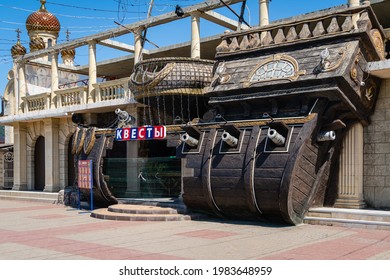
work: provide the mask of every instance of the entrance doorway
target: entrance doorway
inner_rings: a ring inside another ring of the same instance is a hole
[[[181,161],[175,155],[175,148],[168,148],[166,140],[156,140],[154,141],[143,141],[139,142],[138,157],[126,158],[126,142],[115,141],[112,150],[107,152],[107,156],[104,160],[103,169],[108,184],[114,196],[118,198],[176,198],[180,195],[181,189]]]
[[[45,186],[45,140],[43,136],[39,136],[37,140],[35,145],[34,162],[34,190],[39,191],[43,191]]]

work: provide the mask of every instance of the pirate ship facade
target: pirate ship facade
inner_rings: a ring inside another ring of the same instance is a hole
[[[221,217],[281,221],[293,224],[301,223],[307,210],[313,206],[333,205],[337,191],[338,162],[343,138],[354,123],[367,125],[374,108],[380,81],[366,72],[367,63],[384,59],[384,34],[370,6],[364,5],[357,7],[331,9],[268,25],[263,27],[225,34],[216,50],[216,61],[213,67],[210,61],[175,58],[141,61],[136,65],[129,84],[136,100],[146,105],[140,115],[144,125],[167,125],[168,146],[176,147],[177,155],[185,163],[182,172],[183,201],[189,208],[216,214]],[[96,195],[100,201],[111,203],[117,202],[106,181],[102,169],[103,151],[110,148],[113,138],[111,133],[96,134],[96,142],[88,152],[80,153],[79,159],[93,159],[95,163]],[[80,141],[76,138],[75,147],[80,145]]]
[[[183,200],[188,207],[213,213],[224,217],[283,221],[293,224],[299,224],[310,206],[334,203],[340,147],[345,133],[356,121],[367,125],[374,106],[380,82],[365,71],[368,62],[384,59],[383,32],[369,5],[341,10],[329,10],[302,17],[298,20],[279,22],[262,28],[226,34],[217,49],[213,80],[204,92],[209,108],[202,117],[180,126],[169,125],[170,137],[176,139],[179,132],[181,141],[176,153],[185,160],[186,166],[183,172]]]

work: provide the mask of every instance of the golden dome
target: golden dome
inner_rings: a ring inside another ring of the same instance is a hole
[[[57,34],[60,30],[60,24],[57,18],[52,14],[46,10],[45,6],[46,0],[41,0],[41,6],[39,10],[35,12],[30,15],[29,16],[26,21],[26,28],[29,32],[32,31],[48,31],[57,32]]]
[[[73,49],[65,49],[61,51],[61,53],[62,57],[69,56],[74,58],[76,53],[77,52]]]
[[[45,43],[43,39],[40,37],[36,36],[32,38],[29,44],[30,48],[30,52],[31,52],[43,49],[45,48]]]
[[[18,40],[16,44],[13,47],[12,45],[11,52],[13,58],[14,58],[18,56],[25,55],[26,53],[26,49],[20,42],[20,40]]]

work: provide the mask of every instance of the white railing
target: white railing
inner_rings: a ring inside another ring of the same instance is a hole
[[[50,105],[50,93],[40,93],[42,94],[38,94],[30,96],[22,97],[22,99],[24,102],[24,112],[29,112],[36,111],[45,110],[49,109]]]
[[[66,107],[80,105],[86,105],[90,103],[93,103],[109,101],[119,101],[123,100],[124,103],[131,101],[131,94],[128,86],[129,78],[123,78],[115,80],[99,83],[93,85],[93,91],[89,97],[88,94],[88,86],[85,85],[59,89],[52,94],[50,92],[23,97],[22,96],[23,103],[21,108],[23,113]],[[103,103],[102,106],[106,106]]]
[[[114,100],[121,99],[129,99],[130,97],[130,91],[128,86],[129,78],[123,78],[121,79],[120,79],[109,81],[102,83],[94,84],[93,86],[95,90],[95,102]]]
[[[88,87],[86,86],[80,86],[76,87],[65,89],[55,91],[55,92],[57,99],[57,108],[59,108],[69,106],[85,104],[87,103],[87,97]]]

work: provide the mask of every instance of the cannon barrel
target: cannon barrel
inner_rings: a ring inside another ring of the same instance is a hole
[[[188,133],[185,133],[181,135],[181,141],[182,141],[188,145],[192,147],[196,147],[198,144],[199,140],[195,138],[190,136]]]
[[[233,136],[229,133],[226,131],[224,131],[222,135],[222,139],[225,143],[231,147],[233,147],[233,148],[237,146],[238,140],[237,138]]]
[[[285,137],[280,134],[274,129],[270,129],[268,132],[268,137],[275,145],[279,146],[283,146],[285,143]]]
[[[317,139],[317,141],[320,142],[328,141],[332,141],[336,139],[336,135],[335,131],[322,131],[318,134]]]

